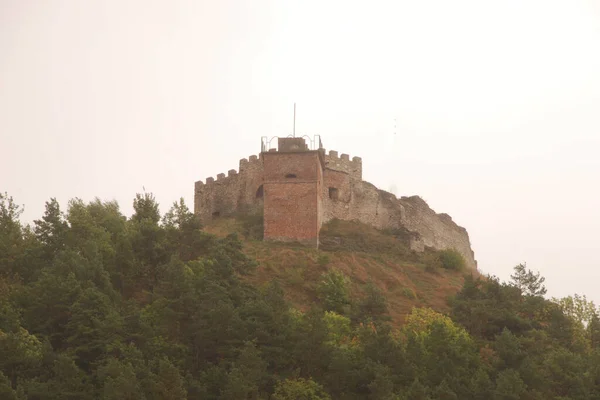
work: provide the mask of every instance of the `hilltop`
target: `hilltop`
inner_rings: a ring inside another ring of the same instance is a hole
[[[203,224],[209,225],[218,218],[238,216],[263,216],[263,239],[270,241],[297,242],[318,248],[322,225],[334,220],[355,221],[385,231],[404,231],[409,249],[422,253],[427,248],[441,250],[451,249],[461,254],[468,269],[477,271],[477,263],[467,230],[455,222],[448,214],[435,212],[420,196],[403,196],[399,198],[393,194],[380,189],[363,179],[363,163],[361,158],[331,150],[327,153],[318,135],[312,139],[307,137],[263,138],[260,153],[240,160],[239,171],[233,170],[194,182],[194,212]]]

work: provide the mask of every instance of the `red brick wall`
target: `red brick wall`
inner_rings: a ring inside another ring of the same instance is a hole
[[[308,152],[286,153],[272,152],[263,154],[264,164],[264,237],[268,240],[296,241],[317,244],[320,220],[322,168],[318,152]],[[285,178],[290,174],[294,174],[296,178]]]
[[[288,180],[284,177],[288,174],[295,174],[298,180],[306,180],[317,181],[317,169],[319,165],[318,152],[308,152],[287,153],[273,152],[263,153],[264,167],[264,182],[283,181]]]

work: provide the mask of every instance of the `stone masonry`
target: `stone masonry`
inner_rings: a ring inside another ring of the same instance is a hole
[[[354,220],[382,229],[405,228],[414,234],[411,244],[413,250],[422,251],[427,247],[441,250],[453,248],[462,254],[469,268],[476,269],[477,265],[466,229],[457,225],[448,214],[437,214],[418,196],[398,198],[362,180],[362,159],[331,151],[327,155],[324,149],[310,150],[302,138],[278,138],[278,148],[263,152],[259,155],[240,160],[238,172],[231,170],[226,174],[218,174],[217,179],[209,178],[195,183],[194,212],[205,223],[215,218],[240,214],[262,214],[264,218],[264,240],[295,241],[318,246],[321,225],[333,219]]]

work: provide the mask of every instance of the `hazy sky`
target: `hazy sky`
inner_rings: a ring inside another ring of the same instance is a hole
[[[238,167],[238,160],[260,152],[260,137],[291,134],[294,101],[298,103],[297,133],[312,135],[320,134],[325,148],[362,157],[365,179],[400,196],[419,194],[438,212],[446,212],[468,230],[481,271],[506,279],[520,261],[546,276],[550,295],[585,294],[600,304],[600,155],[600,2],[596,0],[434,1],[298,1],[0,0],[0,188],[25,206],[25,221],[41,217],[46,199],[57,197],[65,209],[69,198],[118,200],[124,213],[130,215],[132,199],[142,188],[154,192],[164,211],[181,196],[192,208],[194,181]]]

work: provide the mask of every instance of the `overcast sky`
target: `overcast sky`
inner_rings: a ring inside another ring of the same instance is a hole
[[[600,108],[600,4],[597,0],[431,1],[300,1],[0,0],[0,188],[25,206],[25,221],[41,217],[46,199],[57,197],[64,209],[69,198],[118,200],[124,213],[130,216],[132,199],[143,188],[156,194],[163,211],[182,196],[192,208],[194,182],[237,167],[239,159],[260,152],[260,137],[291,134],[294,101],[298,103],[297,134],[321,135],[325,149],[362,157],[365,179],[400,196],[420,194],[435,211],[447,213],[468,230],[481,271],[507,279],[516,263],[525,262],[546,277],[550,295],[585,294],[600,304]]]

